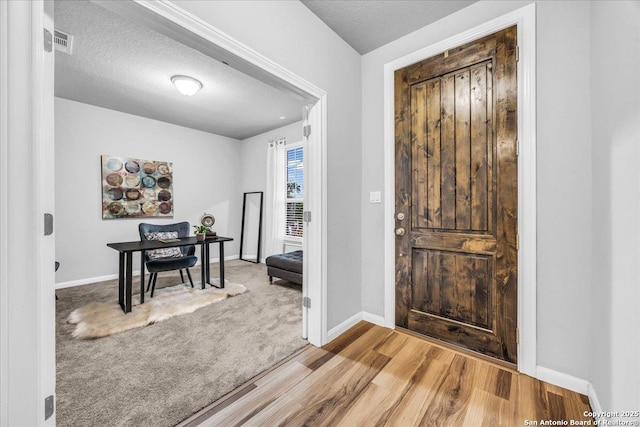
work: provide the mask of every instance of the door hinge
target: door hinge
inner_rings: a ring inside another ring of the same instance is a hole
[[[303,221],[307,223],[311,222],[311,211],[304,211],[303,214]]]
[[[311,308],[311,299],[308,297],[303,297],[303,307],[307,308]]]
[[[54,399],[53,395],[51,395],[45,398],[45,420],[49,419],[53,414],[54,412]]]
[[[519,329],[520,328],[516,327],[515,336],[516,340],[516,344],[519,344]]]
[[[519,250],[519,234],[517,234],[516,237],[516,250]]]
[[[519,46],[516,46],[516,62],[520,61],[519,60]]]
[[[516,156],[519,156],[520,146],[520,144],[519,139],[516,139]]]
[[[54,224],[54,219],[53,215],[49,213],[45,213],[44,216],[44,235],[47,236],[53,234]]]
[[[48,29],[44,28],[44,50],[47,52],[52,52],[52,47],[53,39],[52,34]]]
[[[311,125],[307,125],[303,127],[303,135],[308,138],[311,134]]]

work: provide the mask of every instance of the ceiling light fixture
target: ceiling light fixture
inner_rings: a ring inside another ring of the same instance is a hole
[[[171,78],[172,83],[176,86],[177,90],[184,95],[191,96],[198,92],[203,86],[201,82],[191,77],[182,75],[176,75]]]
[[[288,117],[284,116],[279,116],[279,119],[282,120],[286,119]]]

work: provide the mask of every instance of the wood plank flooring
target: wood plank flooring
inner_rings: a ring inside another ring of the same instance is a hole
[[[307,347],[290,358],[184,422],[182,426],[385,426],[524,426],[526,420],[590,420],[582,415],[590,409],[587,397],[537,380],[499,366],[431,343],[400,331],[393,331],[365,322],[361,322],[324,348]]]

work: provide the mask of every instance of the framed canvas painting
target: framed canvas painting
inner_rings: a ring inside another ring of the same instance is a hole
[[[174,209],[173,202],[173,168],[171,162],[146,160],[108,155],[101,155],[102,184],[102,219],[159,217],[172,218]]]

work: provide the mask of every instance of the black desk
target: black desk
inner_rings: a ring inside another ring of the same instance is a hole
[[[181,238],[177,242],[141,241],[114,243],[107,244],[108,247],[119,251],[119,303],[125,313],[130,313],[132,306],[132,260],[134,252],[141,252],[140,281],[140,304],[144,303],[145,251],[155,249],[193,245],[201,245],[201,285],[204,290],[207,283],[215,287],[224,288],[224,242],[232,241],[232,238],[218,236],[201,241],[198,241],[195,237]],[[210,249],[209,245],[213,243],[218,243],[220,258],[219,264],[220,270],[220,286],[215,286],[210,283]]]

